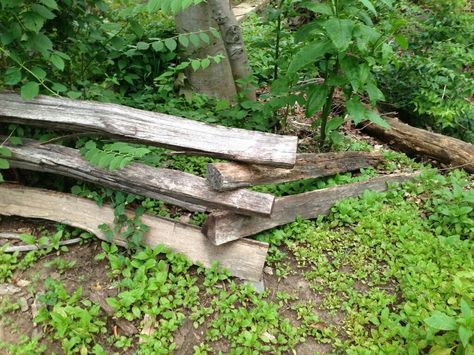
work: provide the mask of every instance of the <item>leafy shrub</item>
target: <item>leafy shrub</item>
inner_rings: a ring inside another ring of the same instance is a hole
[[[468,8],[467,1],[449,1],[427,0],[419,4],[406,0],[397,3],[397,7],[405,22],[405,34],[409,40],[409,44],[397,47],[392,62],[380,69],[378,76],[383,91],[391,105],[407,114],[416,117],[416,124],[427,124],[440,131],[474,142],[474,109],[472,103],[474,92],[474,82],[470,63],[474,63],[474,53],[471,46],[474,41],[474,15]]]

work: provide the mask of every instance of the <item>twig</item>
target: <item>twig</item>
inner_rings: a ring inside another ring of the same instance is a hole
[[[6,248],[5,252],[24,252],[42,249],[45,249],[51,246],[50,244],[45,244],[47,245],[36,246],[38,245],[23,245],[13,246]],[[75,238],[73,239],[66,240],[64,241],[60,241],[59,244],[61,246],[79,243],[82,239],[80,238]]]
[[[0,238],[6,239],[10,239],[21,240],[21,234],[19,233],[2,232],[1,234],[0,232]]]
[[[93,134],[89,132],[80,132],[76,133],[73,133],[65,135],[52,138],[44,142],[41,142],[40,145],[43,145],[56,142],[57,141],[63,139],[73,138],[83,136],[93,136]]]

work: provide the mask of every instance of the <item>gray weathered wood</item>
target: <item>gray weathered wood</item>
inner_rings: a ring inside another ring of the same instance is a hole
[[[358,196],[367,190],[380,191],[384,191],[387,187],[387,183],[397,183],[406,181],[419,175],[415,173],[411,174],[396,174],[379,177],[366,181],[317,190],[295,195],[276,198],[272,214],[269,218],[251,217],[243,216],[224,211],[212,213],[206,221],[203,227],[203,232],[215,245],[219,245],[281,225],[293,222],[298,217],[308,219],[327,214],[337,201],[347,198]]]
[[[12,167],[49,172],[77,178],[82,180],[100,184],[132,193],[162,200],[179,205],[192,210],[201,209],[200,206],[228,209],[246,215],[270,215],[274,200],[274,196],[244,189],[221,193],[212,190],[208,185],[205,179],[181,171],[161,168],[154,168],[143,164],[133,163],[122,169],[111,171],[95,167],[82,158],[78,150],[54,144],[42,145],[32,140],[24,139],[24,144],[20,146],[7,145],[13,154],[10,159]]]
[[[41,96],[30,101],[23,101],[19,95],[10,93],[1,93],[0,98],[0,122],[12,122],[75,131],[95,132],[105,135],[132,139],[145,144],[206,152],[214,156],[226,159],[285,167],[292,167],[296,161],[297,136],[285,136],[220,126],[215,126],[191,120],[159,113],[136,109],[120,105]]]
[[[206,267],[210,267],[213,261],[218,261],[221,266],[229,270],[232,275],[245,279],[257,281],[261,279],[268,247],[268,244],[244,239],[218,247],[214,246],[201,232],[197,227],[154,216],[144,215],[140,220],[151,228],[144,237],[143,244],[153,247],[162,244],[176,252],[184,254],[194,263],[201,263]],[[114,210],[107,206],[100,207],[93,201],[67,194],[9,184],[0,184],[0,215],[17,216],[50,220],[80,228],[95,235],[100,239],[107,240],[98,226],[105,223],[112,226],[114,219]],[[116,237],[113,242],[123,246],[127,244],[124,240]]]
[[[224,191],[257,185],[275,183],[279,183],[303,179],[313,178],[334,175],[338,173],[356,170],[367,167],[376,165],[382,161],[382,155],[379,153],[355,152],[344,152],[342,153],[324,153],[320,154],[308,153],[297,154],[297,158],[295,166],[291,169],[277,168],[270,168],[266,166],[251,164],[233,163],[214,163],[208,165],[207,179],[212,188],[218,191]]]
[[[390,117],[384,118],[390,125],[390,129],[386,129],[374,124],[369,124],[365,126],[364,131],[387,142],[392,146],[404,152],[427,156],[440,162],[463,168],[469,172],[474,173],[474,145],[455,138],[432,132],[411,126],[402,122],[396,118]]]

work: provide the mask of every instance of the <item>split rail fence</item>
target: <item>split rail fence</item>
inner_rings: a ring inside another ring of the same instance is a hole
[[[255,185],[277,183],[327,176],[377,165],[383,158],[378,153],[355,152],[312,154],[297,154],[297,137],[272,134],[206,124],[178,117],[126,107],[119,105],[41,96],[26,102],[14,93],[2,93],[0,97],[0,123],[16,123],[62,130],[83,132],[204,155],[228,160],[230,162],[209,164],[207,179],[177,170],[157,168],[134,162],[122,169],[113,171],[97,168],[81,157],[78,150],[55,144],[45,144],[25,138],[22,145],[5,144],[12,153],[9,159],[12,168],[46,172],[67,176],[135,194],[158,199],[191,211],[208,211],[209,215],[202,228],[156,216],[144,215],[141,221],[151,227],[143,242],[152,247],[161,244],[185,255],[193,262],[209,267],[216,260],[234,276],[253,281],[261,280],[268,247],[267,243],[245,238],[274,227],[293,222],[298,217],[308,219],[327,214],[336,202],[344,198],[358,196],[366,190],[384,191],[389,183],[407,181],[418,174],[395,174],[378,177],[366,181],[312,191],[290,196],[279,197],[246,189]],[[22,186],[17,184],[1,184],[0,189],[0,215],[47,219],[81,228],[101,238],[105,238],[98,227],[103,224],[113,224],[115,211],[109,206],[98,206],[95,202],[69,194]],[[118,245],[125,245],[126,241],[117,236],[114,240]],[[6,137],[0,137],[0,141],[6,141]]]

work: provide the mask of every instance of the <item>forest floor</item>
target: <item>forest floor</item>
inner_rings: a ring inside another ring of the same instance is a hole
[[[343,201],[334,208],[330,216],[311,221],[300,221],[259,234],[256,238],[271,243],[264,274],[265,291],[254,289],[254,285],[232,278],[215,268],[204,270],[165,250],[133,252],[109,246],[90,236],[78,245],[32,252],[23,257],[0,251],[1,270],[4,283],[0,285],[0,353],[17,354],[44,353],[175,353],[179,354],[230,353],[272,353],[319,354],[353,351],[387,352],[412,349],[427,350],[446,341],[442,337],[434,344],[432,332],[424,321],[435,311],[446,311],[446,306],[474,296],[472,222],[469,208],[463,220],[461,209],[472,205],[473,178],[460,171],[439,173],[396,152],[355,130],[346,128],[345,135],[352,140],[352,148],[384,149],[386,161],[382,166],[353,174],[349,173],[330,178],[302,182],[313,189],[365,179],[383,173],[425,169],[424,175],[417,181],[393,188],[387,193],[366,193],[362,198]],[[54,234],[67,239],[81,232],[47,222],[1,217],[0,232],[15,232],[52,239]],[[303,121],[293,124],[290,119],[286,130],[298,130],[304,141]],[[303,188],[299,186],[286,186],[285,191]]]

